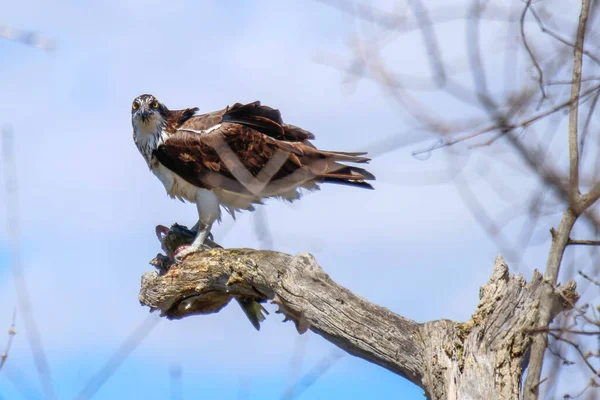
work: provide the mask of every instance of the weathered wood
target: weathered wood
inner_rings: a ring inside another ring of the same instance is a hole
[[[519,399],[521,379],[528,360],[530,340],[527,330],[535,327],[543,277],[538,271],[534,271],[531,282],[527,283],[521,275],[510,275],[508,267],[500,255],[496,260],[491,278],[480,290],[480,301],[475,312],[467,323],[457,323],[445,320],[428,322],[423,325],[424,337],[429,338],[424,359],[428,361],[424,374],[424,386],[431,394],[431,399]],[[576,298],[574,281],[564,286],[561,290],[572,299]],[[554,316],[565,308],[558,294],[553,309]]]
[[[170,320],[194,315],[218,312],[234,297],[251,297],[259,301],[272,301],[288,320],[293,320],[300,334],[309,329],[351,354],[372,362],[398,374],[423,388],[429,399],[517,399],[523,371],[526,365],[530,339],[525,331],[534,327],[542,278],[537,271],[529,284],[520,276],[510,276],[507,265],[498,256],[492,277],[480,290],[480,302],[471,319],[465,323],[442,320],[420,324],[395,314],[356,295],[333,281],[309,253],[293,256],[277,252],[246,249],[213,249],[188,256],[184,261],[165,268],[171,262],[160,256],[153,261],[164,273],[148,272],[143,275],[139,298],[141,303],[159,311]],[[564,308],[557,295],[555,315]],[[569,293],[574,293],[574,284],[568,284]]]

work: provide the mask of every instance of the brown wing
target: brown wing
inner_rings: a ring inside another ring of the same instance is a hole
[[[189,108],[182,110],[175,110],[173,111],[167,110],[163,112],[163,116],[165,116],[167,121],[167,131],[174,132],[181,126],[191,119],[195,117],[195,113],[200,109],[196,108]]]
[[[222,118],[228,108],[225,109],[203,114],[193,116],[193,117],[186,120],[180,125],[176,128],[180,129],[205,130],[222,122]]]
[[[279,110],[264,106],[258,101],[252,103],[246,104],[237,103],[230,107],[217,111],[200,115],[192,116],[193,114],[186,118],[177,117],[178,125],[173,127],[177,129],[206,130],[220,123],[235,123],[252,128],[266,135],[279,140],[294,142],[303,142],[314,138],[314,134],[293,125],[283,123]],[[174,111],[171,113],[182,113],[183,116],[189,110],[195,111],[198,109],[189,109],[180,111]]]
[[[261,197],[281,194],[313,182],[334,182],[372,188],[366,181],[375,177],[363,169],[340,164],[339,161],[365,163],[370,159],[361,156],[365,153],[349,153],[321,151],[306,143],[278,140],[247,126],[236,123],[224,122],[219,128],[207,133],[200,134],[185,130],[181,130],[171,136],[153,152],[155,157],[165,166],[193,185],[210,189],[218,188],[242,194],[256,195]]]

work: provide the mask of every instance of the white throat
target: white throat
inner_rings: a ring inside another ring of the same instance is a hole
[[[132,122],[134,132],[133,137],[135,143],[140,152],[150,167],[150,165],[153,151],[166,140],[167,134],[164,132],[165,122],[160,116],[153,116],[146,123],[135,117]]]

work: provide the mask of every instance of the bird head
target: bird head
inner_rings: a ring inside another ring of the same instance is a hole
[[[155,125],[164,121],[167,108],[152,95],[148,94],[142,94],[133,101],[131,110],[132,116],[132,123],[134,126],[142,124],[147,126],[151,125]]]

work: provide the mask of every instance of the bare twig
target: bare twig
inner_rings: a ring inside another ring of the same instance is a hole
[[[569,239],[567,244],[570,245],[576,245],[595,246],[600,246],[600,240],[583,240]]]
[[[336,349],[326,356],[304,376],[300,379],[299,379],[297,384],[282,396],[282,400],[290,400],[298,397],[305,391],[316,383],[318,379],[324,375],[340,358],[344,356],[344,353]]]
[[[13,314],[11,326],[8,330],[8,334],[9,336],[4,352],[0,354],[0,371],[2,371],[2,369],[8,357],[12,343],[14,337],[16,333],[15,325],[16,321],[16,308],[13,312]]]
[[[569,158],[570,180],[569,184],[571,196],[571,204],[575,204],[579,199],[580,194],[579,189],[579,165],[578,120],[579,107],[574,100],[579,98],[581,88],[582,66],[582,55],[589,8],[589,0],[583,0],[581,13],[577,32],[577,36],[574,53],[573,74],[573,84],[571,87],[571,99],[573,102],[570,107],[569,122]]]
[[[526,332],[531,334],[540,333],[554,332],[567,333],[578,335],[587,335],[591,336],[600,335],[600,331],[594,331],[574,330],[561,327],[557,328],[541,327],[529,329]]]
[[[104,384],[120,366],[126,358],[130,355],[157,324],[160,321],[157,315],[150,314],[136,327],[104,365],[88,382],[76,398],[78,400],[86,400],[91,399]]]
[[[293,399],[296,395],[296,389],[298,386],[299,381],[299,377],[302,367],[304,357],[306,350],[306,345],[309,335],[302,335],[297,337],[295,342],[294,351],[290,360],[289,373],[289,380],[288,387],[282,399],[289,400]]]
[[[501,126],[496,123],[491,124],[472,132],[456,138],[449,139],[429,149],[421,151],[414,152],[415,155],[421,154],[429,151],[451,146],[456,144],[482,135],[491,132],[502,129],[507,131],[522,127],[527,127],[545,118],[546,117],[574,104],[578,104],[585,97],[600,91],[600,85],[597,85],[583,92],[579,98],[574,99],[570,99],[551,108],[516,123],[508,124]]]
[[[586,210],[588,208],[600,198],[600,182],[599,180],[592,188],[589,192],[581,197],[581,201],[579,205],[579,206],[582,210]]]
[[[570,47],[575,47],[576,45],[568,41],[555,32],[545,26],[537,12],[536,12],[534,7],[531,7],[531,11],[542,32],[546,33],[560,42]],[[587,56],[595,62],[600,65],[600,59],[593,54],[586,50],[582,48],[582,53]]]
[[[49,399],[55,399],[56,395],[52,381],[50,369],[46,356],[37,324],[32,309],[31,301],[21,263],[20,255],[19,240],[17,178],[14,156],[12,128],[4,127],[2,134],[3,153],[2,160],[4,169],[6,190],[8,231],[11,251],[11,266],[17,297],[19,311],[23,321],[28,341],[45,396]]]
[[[254,231],[259,241],[261,249],[273,249],[273,237],[269,229],[268,223],[267,214],[266,210],[262,207],[258,207],[253,214],[254,214]]]
[[[537,71],[538,75],[537,81],[542,95],[542,100],[546,98],[546,92],[544,87],[544,83],[543,72],[537,60],[537,59],[527,41],[524,28],[525,24],[524,22],[528,11],[530,10],[532,0],[527,0],[524,8],[520,18],[520,24],[521,36],[523,44],[534,66]]]
[[[596,382],[594,378],[591,378],[588,383],[578,394],[574,395],[566,395],[562,398],[567,399],[577,399],[581,397],[588,389],[592,388],[596,388],[600,387],[600,385]]]
[[[36,387],[33,382],[30,381],[13,360],[6,365],[3,373],[9,382],[13,385],[15,389],[23,398],[31,400],[38,400],[44,398],[42,394]]]
[[[582,271],[581,270],[577,272],[585,279],[589,281],[597,286],[600,286],[600,280],[595,279],[586,274]]]
[[[546,82],[546,86],[561,85],[572,85],[574,82],[571,80],[559,80],[555,81],[550,81]],[[594,77],[581,78],[581,82],[596,81],[600,80],[600,76],[596,76]]]
[[[570,340],[563,337],[559,336],[555,333],[549,332],[549,336],[550,335],[557,340],[564,342],[568,344],[577,351],[580,356],[584,361],[587,367],[590,369],[594,376],[598,376],[598,372],[594,367],[589,361],[588,359],[581,349],[581,347],[576,343]]]
[[[587,141],[587,139],[590,133],[590,124],[600,97],[600,91],[592,97],[591,103],[589,107],[587,116],[585,120],[580,138],[580,150],[582,154],[581,158],[583,159],[585,157],[585,153]],[[580,164],[582,161],[580,159]]]
[[[424,43],[427,49],[428,56],[436,85],[440,87],[444,86],[447,81],[447,76],[444,65],[442,61],[441,49],[437,40],[428,11],[422,2],[418,0],[408,1],[408,5],[412,8],[419,27],[422,34]]]

